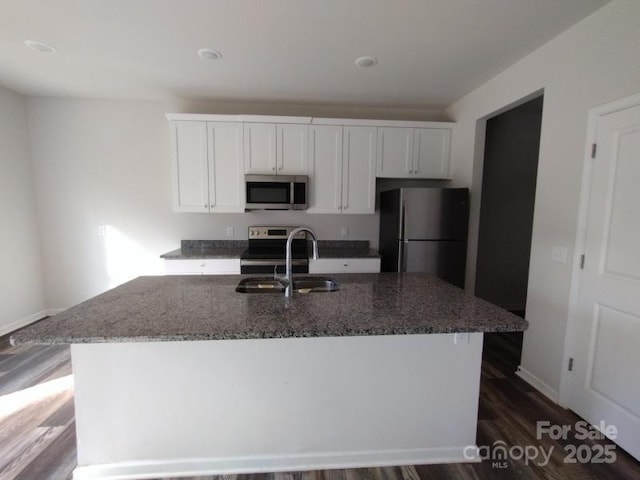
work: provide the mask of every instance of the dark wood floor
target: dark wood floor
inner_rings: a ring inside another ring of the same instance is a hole
[[[564,441],[536,438],[536,421],[545,420],[556,425],[573,425],[581,419],[572,413],[559,407],[514,375],[520,356],[521,334],[487,334],[484,346],[477,441],[486,456],[495,456],[502,441],[510,453],[504,462],[488,460],[474,464],[457,464],[317,471],[307,472],[199,477],[215,480],[431,480],[555,479],[584,480],[609,479],[640,480],[640,464],[619,448],[615,448],[616,461],[612,463],[565,463],[568,445],[586,444],[571,437]],[[57,480],[70,479],[76,461],[74,416],[69,349],[64,346],[11,347],[6,338],[0,339],[0,480]],[[524,458],[515,459],[520,451],[511,449],[520,446],[548,450],[554,447],[548,464],[541,466],[542,456],[527,463]],[[607,441],[588,441],[588,453],[598,451],[596,445],[608,445]]]

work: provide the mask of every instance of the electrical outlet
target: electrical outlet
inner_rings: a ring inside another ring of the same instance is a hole
[[[568,249],[565,247],[558,246],[554,246],[552,249],[552,261],[558,263],[565,264],[567,263]]]
[[[233,237],[234,235],[234,227],[230,226],[229,225],[226,229],[226,236],[229,237]]]
[[[340,230],[340,236],[343,237],[347,237],[348,235],[348,228],[346,227],[342,227]]]
[[[98,235],[101,237],[105,237],[106,235],[106,225],[101,225],[99,226],[98,227]]]

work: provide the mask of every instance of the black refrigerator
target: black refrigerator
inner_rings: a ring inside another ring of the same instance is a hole
[[[380,193],[380,225],[379,248],[381,256],[381,271],[386,272],[424,272],[431,273],[461,288],[464,288],[469,210],[469,193],[467,188],[400,188]]]

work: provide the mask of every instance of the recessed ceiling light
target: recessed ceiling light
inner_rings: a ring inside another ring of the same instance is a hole
[[[56,48],[50,45],[40,41],[34,40],[27,40],[23,43],[28,47],[36,51],[43,53],[52,54],[56,53]]]
[[[377,64],[377,59],[373,57],[369,56],[363,56],[355,60],[355,64],[360,67],[371,67]]]
[[[218,60],[222,58],[222,54],[219,51],[207,48],[203,48],[199,50],[198,49],[198,54],[201,58],[209,60]]]

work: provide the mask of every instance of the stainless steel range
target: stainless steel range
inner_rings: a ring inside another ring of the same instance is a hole
[[[243,252],[240,260],[241,274],[272,274],[277,273],[281,275],[285,273],[285,248],[288,236],[297,226],[250,226],[248,230],[248,249]],[[294,273],[309,273],[308,247],[305,232],[298,232],[292,242],[292,268]]]

